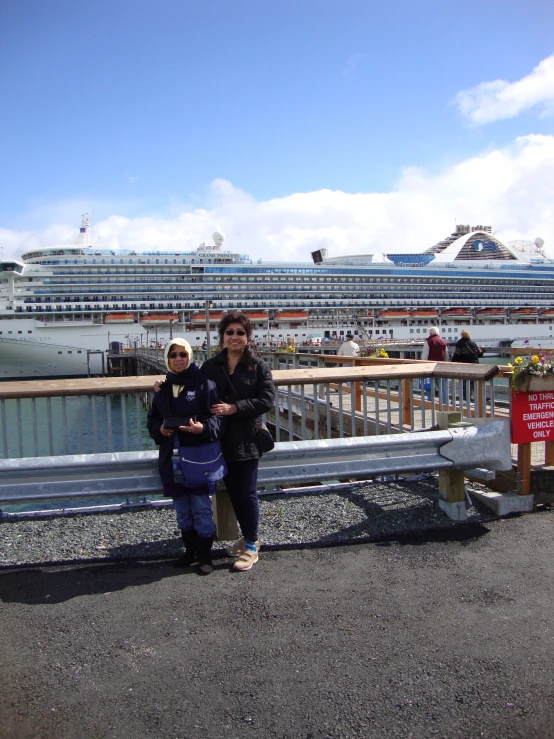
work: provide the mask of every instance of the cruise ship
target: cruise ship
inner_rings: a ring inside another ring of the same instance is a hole
[[[36,249],[0,263],[0,379],[78,376],[101,373],[105,352],[164,344],[172,337],[183,336],[196,348],[204,343],[208,321],[212,345],[217,341],[217,323],[227,310],[241,310],[251,315],[257,343],[307,343],[324,338],[339,340],[349,331],[363,343],[405,340],[424,341],[429,325],[438,325],[445,339],[455,341],[464,327],[470,330],[473,338],[490,346],[517,340],[544,340],[554,338],[554,261],[544,257],[540,238],[533,252],[502,243],[488,226],[457,225],[455,233],[422,253],[357,254],[333,258],[323,249],[315,250],[307,263],[253,260],[249,256],[223,249],[223,236],[216,232],[211,245],[202,244],[192,251],[139,251],[102,249],[90,243],[90,223],[85,213],[76,244]]]

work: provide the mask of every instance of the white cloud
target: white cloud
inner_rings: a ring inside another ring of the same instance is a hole
[[[504,80],[496,80],[482,83],[472,88],[458,92],[454,100],[461,113],[473,123],[479,125],[514,117],[525,110],[539,104],[544,104],[542,115],[550,115],[554,110],[554,54],[545,59],[528,75],[517,81],[510,83]]]
[[[463,161],[437,175],[415,168],[405,168],[393,191],[386,193],[351,193],[327,190],[299,193],[260,202],[225,180],[215,180],[211,186],[208,202],[197,208],[184,206],[177,214],[171,202],[171,215],[166,217],[147,216],[131,218],[116,214],[92,225],[93,240],[100,238],[99,246],[132,248],[136,250],[175,249],[192,249],[202,242],[211,242],[211,234],[218,229],[226,235],[225,248],[266,260],[310,261],[310,251],[326,246],[332,256],[368,252],[419,251],[431,246],[454,230],[455,222],[492,225],[502,240],[545,238],[547,254],[554,257],[554,136],[529,135],[518,139],[508,148],[493,150]],[[51,226],[42,232],[0,231],[0,244],[7,258],[37,246],[72,242],[77,238],[80,212],[76,207],[74,222]]]

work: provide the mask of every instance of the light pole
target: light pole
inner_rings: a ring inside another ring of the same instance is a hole
[[[205,310],[206,332],[207,354],[207,358],[209,358],[211,353],[211,346],[210,323],[210,319],[209,310],[212,304],[210,300],[205,300]]]

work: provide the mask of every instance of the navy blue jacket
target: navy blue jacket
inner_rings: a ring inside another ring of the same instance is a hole
[[[173,398],[172,384],[166,381],[161,385],[160,389],[154,396],[147,420],[148,430],[151,437],[159,447],[158,468],[162,482],[168,484],[174,483],[172,465],[172,459],[175,433],[169,437],[161,435],[160,428],[164,419],[170,416],[178,416],[193,417],[204,424],[204,431],[200,434],[178,432],[179,446],[197,446],[221,438],[226,426],[226,418],[211,415],[210,406],[221,401],[215,384],[202,374],[194,362],[185,372],[183,378],[178,381],[184,386],[178,397]]]

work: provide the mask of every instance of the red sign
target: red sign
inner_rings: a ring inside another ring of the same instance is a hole
[[[512,406],[511,423],[512,443],[521,444],[530,442],[554,440],[554,391],[543,391],[539,392],[522,392],[512,393]]]

